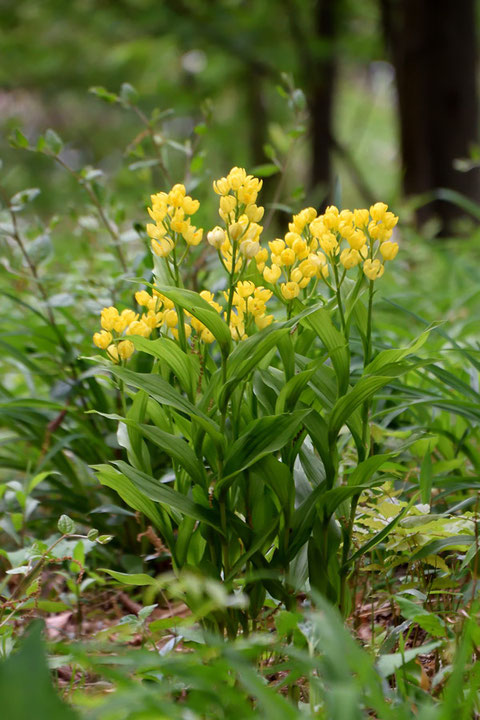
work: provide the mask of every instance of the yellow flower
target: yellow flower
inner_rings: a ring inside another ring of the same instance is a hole
[[[337,254],[339,247],[338,241],[335,236],[331,231],[322,235],[319,240],[320,246],[323,251],[326,255],[331,256]]]
[[[163,320],[167,327],[172,328],[176,326],[178,321],[178,317],[176,311],[172,309],[168,309],[164,314]]]
[[[234,196],[229,195],[221,196],[220,203],[220,208],[221,212],[227,215],[233,211],[236,206],[237,202]]]
[[[291,246],[291,248],[299,260],[302,260],[307,257],[309,253],[309,249],[306,242],[302,237],[297,239],[296,238]]]
[[[254,293],[254,297],[259,299],[263,302],[266,303],[272,297],[273,293],[272,291],[267,289],[262,286],[258,286],[257,288],[256,286]]]
[[[235,191],[239,189],[241,185],[245,183],[247,176],[245,169],[236,167],[233,167],[229,173],[227,179],[229,183],[232,190]]]
[[[115,322],[119,315],[117,308],[111,306],[107,308],[103,308],[101,312],[101,327],[105,330],[110,331],[114,329]]]
[[[229,233],[230,237],[234,242],[238,241],[243,234],[245,230],[245,226],[242,222],[237,222],[229,226]]]
[[[229,182],[227,178],[223,177],[218,180],[213,182],[213,188],[215,192],[220,195],[227,195],[231,188]]]
[[[360,263],[361,259],[360,253],[357,250],[349,248],[351,249],[345,249],[341,252],[340,257],[340,261],[347,270],[356,266]]]
[[[236,288],[237,293],[242,297],[247,297],[254,294],[255,288],[255,284],[251,281],[245,281],[241,282],[238,282]]]
[[[203,229],[196,229],[195,226],[189,225],[187,229],[183,232],[183,236],[187,244],[191,246],[197,246],[201,242],[203,235]]]
[[[133,353],[135,348],[132,342],[128,340],[125,340],[118,343],[117,349],[119,357],[125,360],[129,359]]]
[[[294,264],[296,259],[295,252],[290,248],[284,248],[286,249],[282,251],[280,255],[281,263],[287,266],[293,265]]]
[[[260,249],[260,244],[258,241],[254,241],[247,239],[240,243],[239,249],[241,254],[247,259],[251,259],[255,257],[258,253]]]
[[[188,340],[191,334],[191,326],[184,322],[184,326],[185,336]],[[179,338],[179,332],[178,328],[172,326],[171,331],[173,336],[177,341]]]
[[[173,186],[168,194],[167,200],[169,204],[175,207],[180,207],[183,203],[186,194],[186,190],[184,184],[177,184]]]
[[[148,222],[146,226],[146,231],[148,235],[151,239],[160,240],[163,238],[166,233],[166,228],[162,225],[155,225]]]
[[[285,248],[285,243],[282,239],[277,239],[273,241],[269,241],[268,245],[272,254],[279,255]]]
[[[384,272],[384,267],[379,259],[366,259],[363,264],[363,270],[365,274],[370,280],[374,280],[381,277]]]
[[[368,225],[370,217],[368,209],[355,209],[353,215],[354,213],[354,221],[355,225],[359,228],[364,228]]]
[[[232,339],[236,341],[240,341],[246,339],[245,328],[243,322],[236,324],[230,324],[230,330]]]
[[[173,241],[169,238],[163,238],[158,242],[153,238],[151,242],[152,248],[155,254],[160,257],[167,257],[173,249],[174,245]]]
[[[259,272],[263,272],[266,262],[268,259],[268,250],[265,248],[261,248],[255,256],[256,265]]]
[[[144,307],[148,307],[152,299],[148,292],[144,290],[140,290],[142,291],[138,291],[135,293],[135,297],[137,304]]]
[[[287,300],[291,300],[297,297],[300,291],[300,287],[298,283],[290,281],[291,282],[283,283],[281,285],[281,290],[283,297]]]
[[[364,233],[361,230],[357,230],[348,238],[348,242],[351,248],[355,250],[360,250],[367,243],[367,239]]]
[[[398,243],[389,241],[382,243],[380,247],[380,251],[385,261],[389,261],[393,260],[396,256],[398,252],[399,248]]]
[[[207,240],[209,244],[218,250],[220,249],[225,240],[226,235],[224,230],[218,226],[217,226],[207,234]]]
[[[200,206],[199,201],[190,197],[191,196],[187,196],[183,199],[182,206],[183,210],[187,215],[191,215],[195,214],[198,210]]]
[[[378,202],[370,207],[370,215],[372,219],[375,223],[383,221],[383,220],[388,209],[388,206],[384,203]]]
[[[207,328],[205,327],[202,331],[200,335],[200,340],[205,343],[210,344],[214,342],[215,338],[211,331]]]
[[[98,332],[93,335],[93,341],[96,346],[103,350],[107,349],[107,348],[112,342],[113,338],[111,333],[105,330],[100,331],[102,332]]]
[[[182,208],[178,208],[175,212],[171,219],[170,226],[171,224],[171,229],[175,232],[179,233],[183,233],[186,229],[187,225],[185,219],[185,214]]]
[[[256,316],[255,319],[255,323],[258,329],[261,330],[265,328],[270,325],[273,321],[274,317],[271,313],[270,315],[266,315]]]
[[[281,268],[275,264],[270,267],[266,266],[263,271],[263,276],[265,281],[273,285],[276,284],[282,273]]]
[[[146,338],[151,334],[152,327],[151,327],[146,323],[142,320],[138,321],[135,321],[130,324],[126,332],[126,335],[137,335]]]
[[[256,223],[260,222],[263,217],[264,213],[264,208],[253,203],[250,203],[245,209],[245,213],[250,221]]]
[[[317,272],[317,268],[314,262],[310,259],[310,255],[308,258],[302,261],[299,265],[299,269],[304,277],[310,278],[314,276]]]
[[[118,363],[119,359],[119,355],[116,344],[112,344],[107,347],[107,353],[109,357],[114,363]]]

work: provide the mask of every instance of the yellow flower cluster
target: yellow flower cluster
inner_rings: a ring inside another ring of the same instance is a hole
[[[196,246],[202,241],[203,231],[192,225],[190,216],[194,215],[199,210],[199,201],[192,198],[186,194],[186,190],[184,184],[175,184],[169,193],[161,192],[151,196],[152,207],[148,209],[149,214],[155,224],[151,223],[147,224],[146,229],[151,241],[153,251],[158,256],[166,258],[173,252],[176,247],[178,239],[182,237],[188,246]]]
[[[306,288],[312,279],[327,278],[329,271],[325,254],[317,251],[318,242],[310,233],[309,226],[315,219],[317,214],[315,208],[306,208],[292,218],[288,231],[283,239],[276,239],[269,242],[270,258],[267,249],[262,249],[256,256],[257,267],[267,282],[273,285],[277,284],[279,280],[284,280],[280,284],[280,290],[283,298],[288,301],[297,297],[301,289]],[[270,259],[270,265],[265,264]]]
[[[219,251],[224,266],[228,273],[240,272],[247,262],[258,254],[260,247],[260,238],[263,228],[259,225],[264,213],[264,208],[256,204],[257,197],[262,185],[262,181],[247,173],[243,168],[234,167],[227,176],[213,182],[213,188],[220,197],[220,204],[219,215],[225,223],[226,229],[217,226],[207,234],[207,241]]]
[[[363,263],[363,271],[369,279],[374,280],[383,274],[385,261],[394,259],[398,251],[398,244],[390,240],[394,228],[399,218],[389,211],[386,204],[379,202],[367,209],[339,211],[336,206],[329,206],[324,213],[318,217],[314,208],[307,208],[294,216],[284,239],[277,239],[269,243],[270,253],[270,265],[266,264],[269,259],[268,251],[262,248],[256,256],[257,267],[267,282],[275,286],[281,278],[280,290],[284,299],[288,301],[298,296],[301,289],[306,288],[312,280],[316,281],[321,278],[328,282],[331,266],[336,270],[339,263],[345,271]]]
[[[105,308],[101,311],[101,331],[93,334],[93,343],[102,350],[106,350],[109,357],[112,361],[117,363],[120,359],[126,360],[134,353],[134,345],[127,337],[134,335],[148,338],[154,329],[165,325],[169,327],[173,319],[172,312],[175,316],[174,326],[177,321],[173,303],[169,300],[154,290],[152,295],[145,291],[138,291],[135,296],[137,303],[147,310],[141,315],[128,308],[120,312],[113,306]],[[125,337],[125,339],[119,341],[119,337]]]
[[[254,322],[259,331],[271,324],[273,320],[273,315],[268,315],[266,309],[266,304],[273,294],[271,291],[261,286],[257,287],[253,282],[249,281],[237,282],[233,296],[232,307],[232,311],[230,315],[230,332],[234,340],[244,340],[248,335],[248,331]],[[224,292],[225,297],[228,302],[228,293]],[[225,312],[225,320],[228,316]]]

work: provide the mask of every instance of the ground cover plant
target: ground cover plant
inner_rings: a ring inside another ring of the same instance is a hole
[[[130,718],[317,717],[475,717],[478,712],[478,600],[479,356],[474,317],[479,308],[471,251],[421,240],[400,209],[398,218],[381,200],[361,209],[304,207],[285,187],[289,147],[256,173],[235,167],[219,179],[205,178],[197,158],[209,119],[186,140],[170,140],[169,149],[188,158],[181,174],[157,137],[163,118],[154,112],[140,141],[157,159],[144,158],[145,207],[125,208],[96,168],[71,169],[59,136],[50,130],[35,142],[16,131],[12,144],[60,166],[81,187],[86,204],[68,210],[67,219],[42,220],[34,212],[37,190],[2,191],[2,295],[6,310],[2,325],[1,446],[1,645],[0,684],[11,718],[30,717],[24,689],[35,666],[35,701],[40,717]],[[285,89],[293,117],[292,146],[301,138],[302,103],[294,86]],[[96,95],[130,110],[138,105],[133,90],[125,85],[119,95],[95,88]],[[276,201],[262,206],[262,179],[278,175]],[[67,274],[58,237],[77,232]],[[44,627],[29,622],[43,617]]]

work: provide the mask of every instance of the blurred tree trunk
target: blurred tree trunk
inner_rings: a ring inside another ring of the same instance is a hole
[[[312,147],[312,151],[310,171],[310,183],[313,188],[320,186],[329,192],[331,185],[331,179],[332,171],[331,164],[333,104],[336,74],[336,62],[334,50],[334,43],[337,33],[338,0],[317,0],[313,21],[318,51],[314,55],[313,60],[306,69],[309,82],[307,99],[310,112],[310,128]]]
[[[419,194],[445,187],[460,192],[475,200],[480,200],[480,174],[477,168],[466,173],[454,169],[454,159],[470,156],[469,151],[478,138],[478,119],[476,73],[475,0],[381,0],[382,16],[385,34],[396,73],[399,105],[405,195]],[[450,232],[452,221],[462,213],[454,204],[437,199],[424,206],[418,213],[421,222],[435,216],[442,221],[442,235]]]

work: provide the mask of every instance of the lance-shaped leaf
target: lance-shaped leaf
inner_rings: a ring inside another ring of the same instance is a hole
[[[377,375],[390,374],[383,372],[387,367],[402,360],[407,357],[417,352],[424,344],[428,338],[431,331],[434,326],[430,326],[415,340],[408,346],[404,348],[393,348],[381,351],[374,359],[364,370],[364,375]]]
[[[228,357],[231,347],[231,335],[229,327],[219,315],[216,310],[197,293],[193,291],[171,286],[161,285],[156,288],[166,297],[185,310],[190,313],[207,327],[211,331],[218,343],[223,357]]]
[[[145,373],[138,373],[126,368],[117,365],[109,364],[108,370],[129,385],[145,391],[162,405],[166,405],[175,408],[197,422],[212,438],[217,445],[222,445],[224,440],[218,425],[183,396],[165,380],[159,376]]]
[[[182,388],[191,399],[197,383],[199,374],[199,362],[196,356],[186,354],[177,343],[170,339],[164,337],[153,340],[148,339],[138,336],[129,336],[137,350],[144,352],[158,359],[163,363],[167,364],[171,370],[178,379]]]
[[[303,319],[302,323],[311,327],[316,333],[327,350],[331,359],[337,377],[338,389],[338,395],[343,395],[348,386],[350,367],[350,358],[348,346],[344,337],[340,331],[335,327],[327,310],[323,309],[319,309]]]
[[[158,480],[130,466],[123,461],[116,461],[114,463],[127,478],[143,493],[150,499],[164,504],[181,513],[211,526],[219,532],[222,532],[217,514],[211,510],[206,508]]]
[[[262,417],[249,423],[245,431],[234,443],[226,455],[223,470],[223,476],[216,486],[216,494],[230,483],[234,476],[269,454],[277,452],[286,446],[298,432],[301,425],[310,410],[301,410],[294,413]]]
[[[243,378],[247,377],[249,373],[258,368],[264,358],[273,348],[277,346],[281,339],[290,330],[286,327],[281,327],[271,326],[266,329],[253,335],[246,340],[238,344],[229,357],[227,368],[227,381],[222,389],[219,401],[221,407],[225,405],[234,389]]]
[[[140,512],[150,519],[156,528],[160,531],[170,550],[173,550],[174,542],[174,538],[171,526],[170,519],[166,513],[142,492],[123,474],[111,466],[106,464],[101,464],[92,467],[98,474],[99,481],[103,485],[112,488],[117,492],[127,505]]]

